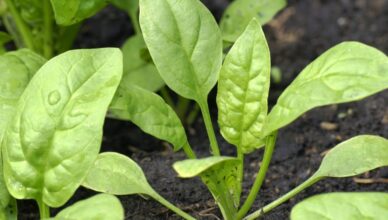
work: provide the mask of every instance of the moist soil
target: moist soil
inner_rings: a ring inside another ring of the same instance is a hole
[[[388,0],[317,0],[313,1],[299,0],[290,0],[288,6],[272,21],[264,27],[272,55],[272,64],[278,66],[282,71],[282,83],[271,86],[270,105],[274,104],[282,91],[302,69],[324,51],[342,41],[357,40],[375,47],[387,53],[388,49]],[[279,197],[307,179],[319,166],[321,159],[328,150],[342,141],[359,134],[375,134],[388,138],[388,90],[358,102],[324,107],[310,111],[288,126],[280,130],[274,155],[264,184],[252,210],[257,209]],[[198,219],[222,219],[212,197],[199,179],[180,179],[172,169],[172,163],[186,158],[182,152],[173,153],[168,145],[145,134],[130,123],[108,119],[105,124],[102,151],[116,151],[128,155],[142,167],[151,185],[164,197]],[[75,47],[84,48],[114,46],[119,47],[133,31],[126,15],[110,6],[84,23]],[[357,179],[351,178],[323,180],[304,191],[294,198],[273,210],[261,219],[288,220],[292,206],[305,198],[319,193],[341,191],[345,192],[356,191],[373,191],[388,192],[388,183],[379,182],[379,178],[388,178],[388,169],[380,169],[357,177],[368,178],[371,183],[362,183]],[[151,199],[134,196],[119,196],[125,208],[126,219],[181,219],[175,214]],[[203,157],[209,155],[209,145],[203,122],[199,117],[187,130],[191,144],[198,155]],[[244,162],[246,171],[244,178],[243,195],[247,194],[257,172],[263,151],[259,150],[247,156]],[[19,219],[37,219],[37,207],[32,201],[20,201],[19,206]],[[206,0],[205,3],[219,20],[228,3],[228,0]],[[218,141],[223,153],[227,155],[235,155],[235,149],[218,135]],[[90,196],[93,192],[80,188],[67,205]],[[215,95],[213,90],[209,99],[214,123],[217,117],[217,109],[214,101]],[[52,215],[60,210],[52,209]]]

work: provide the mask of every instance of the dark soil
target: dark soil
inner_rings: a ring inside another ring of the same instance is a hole
[[[317,0],[313,1],[299,0],[290,0],[288,7],[264,28],[271,49],[273,65],[280,67],[283,72],[283,80],[280,85],[272,85],[270,101],[273,105],[280,93],[306,65],[327,49],[342,41],[357,40],[373,46],[387,53],[388,49],[388,0]],[[374,134],[388,137],[388,92],[385,91],[359,102],[325,107],[313,110],[280,131],[273,159],[264,185],[254,206],[257,209],[281,196],[306,179],[317,169],[325,152],[342,141],[359,134]],[[107,120],[102,151],[117,151],[129,155],[140,164],[151,184],[162,196],[199,219],[215,219],[222,218],[210,194],[198,179],[180,180],[170,166],[175,162],[185,158],[182,152],[173,154],[167,145],[146,135],[129,123],[112,120]],[[133,33],[126,15],[112,8],[108,8],[86,22],[77,41],[77,47],[120,46],[129,35]],[[352,178],[324,180],[306,190],[290,201],[273,210],[262,219],[287,220],[292,206],[306,197],[325,192],[342,191],[388,191],[388,184],[379,183],[367,184],[356,183]],[[126,219],[181,219],[152,199],[146,200],[139,196],[122,196],[121,199],[126,210]],[[207,138],[202,120],[198,119],[189,130],[191,144],[201,157],[209,155]],[[246,171],[244,187],[244,195],[246,195],[252,182],[262,155],[262,151],[257,151],[247,157],[245,163]],[[21,202],[20,219],[36,219],[36,207],[29,202]],[[205,0],[218,19],[227,4],[228,0]],[[380,169],[361,176],[373,178],[388,178],[388,169]],[[224,153],[230,155],[234,155],[234,147],[229,145],[219,136],[219,143]],[[93,193],[81,188],[69,203],[70,204]],[[214,122],[216,119],[216,107],[214,103],[214,93],[212,93],[211,104]],[[332,123],[334,130],[326,130],[325,122]]]

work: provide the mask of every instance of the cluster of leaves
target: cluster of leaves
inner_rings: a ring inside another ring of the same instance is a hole
[[[15,199],[35,199],[39,205],[41,218],[50,218],[49,207],[59,207],[65,204],[80,186],[104,193],[65,208],[53,219],[92,219],[97,216],[103,219],[124,219],[123,209],[115,195],[144,194],[156,200],[186,219],[194,219],[159,195],[148,183],[140,167],[127,156],[112,152],[100,153],[103,123],[107,112],[118,118],[131,121],[145,132],[172,144],[175,151],[183,149],[190,159],[175,163],[174,168],[181,178],[200,177],[215,198],[225,219],[253,219],[271,210],[323,178],[353,176],[388,164],[388,139],[371,135],[360,135],[337,145],[324,158],[319,169],[306,181],[285,195],[246,217],[264,180],[274,149],[278,130],[287,125],[310,109],[321,106],[358,100],[388,88],[388,58],[384,53],[362,43],[345,42],[331,48],[306,67],[283,93],[269,113],[267,101],[269,92],[271,63],[269,50],[261,25],[270,19],[284,5],[284,1],[263,1],[235,0],[226,11],[219,26],[207,8],[198,0],[151,0],[127,1],[112,0],[108,1],[127,11],[133,21],[137,34],[124,45],[123,52],[114,48],[74,50],[63,53],[49,60],[28,49],[23,49],[0,56],[0,148],[0,218],[16,219],[17,209]],[[25,16],[45,14],[45,6],[52,6],[57,24],[74,25],[96,13],[108,3],[104,0],[80,1],[44,0],[42,12],[35,12],[28,7],[24,13],[20,1],[0,1],[0,9],[6,4],[7,10],[0,11],[8,15],[18,28],[22,41],[27,47],[20,21],[27,27],[36,27]],[[324,214],[316,209],[327,210],[326,217],[334,216],[336,207],[332,201],[344,201],[342,216],[375,216],[385,212],[377,207],[365,208],[365,200],[380,204],[387,197],[384,193],[368,194],[330,194],[311,198],[296,206],[291,215],[291,219],[305,219]],[[156,93],[165,84],[183,98],[195,101],[202,113],[209,138],[212,156],[198,159],[189,143],[181,120],[170,105]],[[264,147],[264,158],[256,179],[245,202],[241,202],[244,155]],[[207,96],[217,83],[218,121],[222,136],[238,149],[236,157],[221,156],[209,112]],[[223,48],[229,44],[234,44],[224,59]],[[350,207],[359,206],[366,211],[356,213]],[[44,18],[39,30],[48,31]],[[0,35],[1,44],[10,38]],[[274,9],[260,11],[267,6]]]

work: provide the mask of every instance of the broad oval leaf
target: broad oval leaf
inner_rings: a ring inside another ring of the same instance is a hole
[[[93,166],[92,166],[82,184],[85,187],[100,192],[118,195],[142,194],[153,195],[155,192],[149,184],[142,170],[136,162],[126,156],[112,152],[106,152],[99,155]]]
[[[78,202],[69,207],[66,208],[58,213],[54,219],[55,220],[67,220],[82,219],[105,220],[124,220],[124,210],[119,199],[112,195],[106,194],[99,194],[87,199]]]
[[[153,92],[157,91],[164,86],[164,81],[160,76],[158,72],[149,55],[148,50],[143,39],[142,35],[137,35],[128,39],[122,48],[124,69],[123,78],[120,87],[126,86],[129,84],[134,84]]]
[[[103,123],[108,106],[120,81],[122,72],[122,56],[120,50],[111,48],[104,49],[76,50],[67,52],[50,60],[36,73],[23,93],[17,104],[15,114],[6,132],[3,142],[3,154],[5,181],[12,196],[19,199],[32,199],[39,200],[52,207],[62,206],[71,196],[81,183],[88,170],[97,157],[101,143]]]
[[[296,205],[291,212],[291,220],[300,220],[323,219],[327,220],[350,219],[362,219],[385,220],[388,215],[388,193],[358,192],[352,193],[331,193],[314,196],[304,200]]]
[[[232,157],[217,156],[200,159],[189,159],[177,162],[172,166],[181,178],[191,178],[199,175],[204,183],[205,183],[215,199],[220,204],[219,206],[225,218],[236,219],[236,216],[240,201],[241,189],[241,179],[238,173],[242,165],[241,160]]]
[[[356,137],[355,137],[341,143],[328,152],[322,161],[318,171],[313,175],[317,177],[347,177],[356,175],[384,166],[388,166],[388,140],[382,137],[370,135],[361,135]]]
[[[220,74],[220,78],[218,83],[217,104],[219,110],[218,121],[223,137],[230,143],[234,144],[236,147],[241,148],[244,153],[248,153],[257,148],[263,146],[262,136],[262,131],[267,113],[267,102],[269,90],[271,65],[270,62],[270,52],[263,32],[257,19],[253,19],[245,31],[236,42],[226,57]]]
[[[229,42],[233,42],[244,32],[244,28],[248,25],[252,18],[257,18],[262,25],[266,24],[269,21],[282,9],[286,6],[287,3],[286,0],[235,0],[225,11],[221,19],[220,23],[220,27],[222,32],[222,36],[224,40]]]
[[[134,85],[128,85],[125,87],[120,87],[116,93],[116,95],[110,107],[112,114],[124,119],[130,120],[145,132],[158,138],[170,142],[174,147],[174,151],[178,150],[187,143],[187,137],[183,126],[179,118],[171,107],[159,96],[155,93],[146,90]]]
[[[67,1],[59,0],[51,0],[52,6],[54,11],[55,17],[57,24],[62,25],[66,25],[66,26],[74,24],[92,16],[100,10],[107,4],[107,0],[65,0]]]
[[[206,101],[206,97],[217,81],[222,59],[222,42],[220,32],[216,22],[211,14],[203,4],[198,0],[161,0],[157,1],[151,0],[140,0],[140,22],[145,41],[155,64],[161,76],[170,88],[180,95],[186,98],[195,100],[202,103]]]
[[[286,88],[269,114],[266,121],[265,128],[265,133],[268,134],[290,123],[305,112],[313,108],[330,104],[349,102],[361,99],[388,88],[388,58],[385,54],[374,48],[358,42],[344,42],[330,49],[319,57],[304,69],[294,81]]]

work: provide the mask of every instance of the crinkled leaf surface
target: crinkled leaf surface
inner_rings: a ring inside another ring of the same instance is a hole
[[[36,73],[23,93],[17,104],[15,114],[4,137],[3,153],[5,181],[12,196],[19,199],[31,199],[40,200],[52,207],[62,206],[71,196],[81,183],[91,165],[97,157],[102,139],[102,128],[107,108],[120,81],[122,72],[122,55],[118,49],[106,48],[104,49],[76,50],[67,52],[50,60]]]
[[[82,185],[87,188],[97,191],[112,194],[118,195],[141,194],[153,195],[155,192],[149,184],[141,168],[131,159],[121,154],[110,152],[100,154],[89,171],[87,176],[84,180]]]
[[[52,6],[54,11],[56,22],[60,25],[72,25],[92,16],[100,10],[107,4],[107,0],[65,0],[67,1],[61,0],[51,0]]]
[[[220,74],[220,78],[218,83],[217,104],[219,110],[218,121],[223,137],[229,142],[242,149],[244,153],[250,152],[254,149],[263,146],[262,137],[261,135],[267,113],[267,103],[270,80],[270,71],[271,67],[270,60],[270,52],[263,32],[257,19],[253,19],[243,34],[236,42],[226,57]]]
[[[319,57],[305,68],[293,82],[286,88],[269,114],[265,126],[265,133],[268,134],[288,124],[307,111],[316,107],[331,104],[348,102],[362,99],[373,94],[388,88],[388,58],[385,54],[374,48],[358,42],[344,42],[330,49]]]
[[[155,64],[161,76],[169,87],[180,95],[186,98],[195,100],[203,103],[206,99],[207,95],[217,82],[219,72],[222,60],[222,43],[220,31],[212,15],[202,3],[198,0],[161,0],[157,1],[151,0],[140,0],[140,22],[145,41]]]
[[[124,88],[122,87],[118,90],[110,108],[112,113],[115,114],[117,108],[117,115],[129,120],[141,128],[145,132],[158,138],[169,142],[174,146],[174,150],[179,150],[183,145],[187,143],[187,137],[183,126],[179,118],[171,107],[159,96],[155,93],[146,90],[134,85],[129,85]],[[126,108],[126,111],[121,110]]]
[[[28,49],[22,49],[14,52],[10,52],[0,56],[0,129],[0,150],[2,139],[9,121],[10,121],[15,111],[15,107],[19,98],[30,80],[39,68],[44,64],[46,60]],[[9,216],[9,210],[16,210],[16,204],[14,208],[8,208],[9,205],[13,205],[10,202],[11,198],[10,197],[4,181],[2,160],[0,151],[0,213],[4,214]]]
[[[252,18],[257,18],[262,25],[263,25],[272,19],[276,14],[278,12],[285,7],[287,3],[286,0],[235,0],[226,10],[223,15],[220,22],[220,26],[222,33],[223,39],[229,42],[233,42],[244,32],[244,28],[248,25]]]
[[[232,157],[218,156],[211,157],[200,159],[189,159],[177,162],[173,166],[173,167],[181,178],[189,178],[197,176],[200,176],[211,192],[216,201],[220,204],[220,208],[224,216],[227,216],[232,219],[236,218],[236,213],[239,206],[241,191],[241,180],[238,174],[239,166],[242,165],[240,160]]]
[[[388,193],[357,192],[352,193],[333,193],[323,194],[311,197],[299,203],[292,209],[291,216],[291,220],[300,220],[323,219],[327,220],[352,219],[362,219],[385,220],[388,215]]]
[[[158,90],[164,86],[164,81],[160,76],[149,54],[146,46],[142,36],[141,35],[137,35],[128,39],[122,48],[123,53],[124,69],[123,78],[120,87],[126,86],[129,84],[134,84],[139,86],[150,91],[154,92]]]
[[[72,220],[79,219],[108,220],[124,220],[124,210],[119,199],[112,195],[106,194],[99,194],[87,199],[78,202],[69,207],[66,208],[57,214],[54,220]]]

